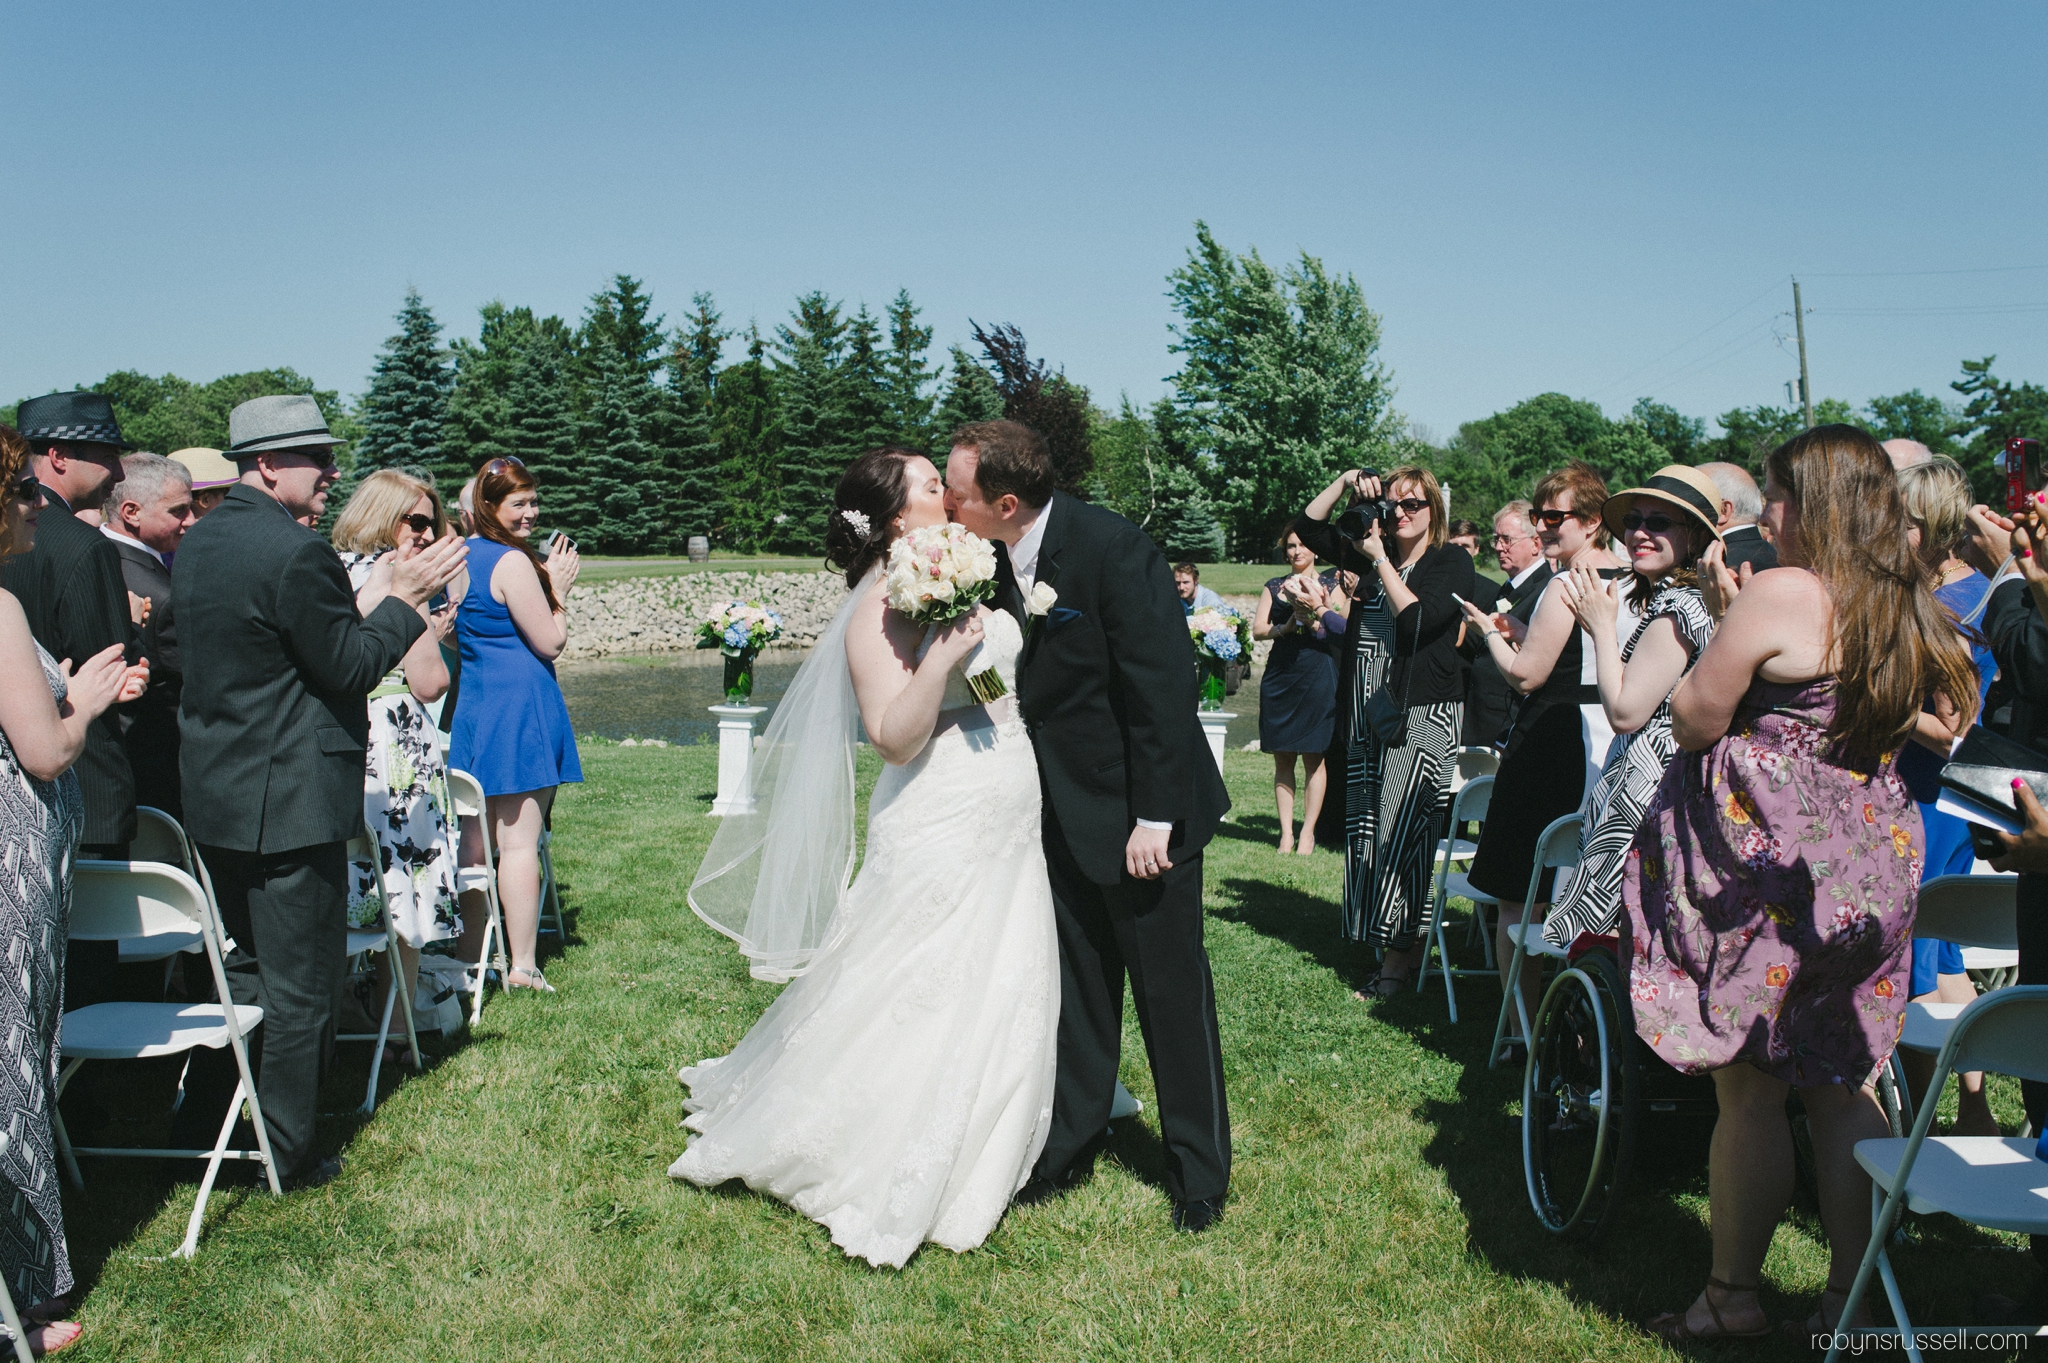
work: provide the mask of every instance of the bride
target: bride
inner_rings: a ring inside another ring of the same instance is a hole
[[[682,1069],[690,1144],[668,1173],[706,1187],[737,1178],[822,1223],[846,1253],[898,1268],[927,1240],[959,1252],[981,1245],[1031,1171],[1049,1132],[1060,983],[1053,908],[1040,842],[1040,785],[1032,748],[1013,707],[1021,632],[1014,616],[986,610],[930,632],[886,608],[881,573],[895,536],[946,520],[941,477],[925,456],[890,447],[861,456],[839,480],[827,542],[830,562],[845,571],[852,594],[793,681],[756,756],[749,782],[754,811],[726,818],[691,889],[691,907],[742,946],[757,978],[792,981],[731,1054]],[[864,864],[852,885],[855,721],[887,763],[871,794]],[[969,655],[977,672],[993,664],[1014,695],[978,706],[964,681]]]

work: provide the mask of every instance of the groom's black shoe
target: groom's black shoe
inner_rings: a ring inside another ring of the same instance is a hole
[[[1014,1204],[1022,1206],[1038,1205],[1065,1194],[1092,1177],[1095,1159],[1092,1149],[1073,1164],[1053,1175],[1035,1171],[1013,1198]]]
[[[1176,1230],[1192,1234],[1202,1232],[1222,1218],[1224,1197],[1219,1195],[1211,1198],[1186,1200],[1173,1205],[1172,1224]]]

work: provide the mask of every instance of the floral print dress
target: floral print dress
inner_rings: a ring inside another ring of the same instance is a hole
[[[351,927],[375,926],[380,906],[388,905],[396,934],[413,948],[458,937],[462,930],[456,891],[457,854],[446,769],[429,712],[407,689],[401,672],[394,672],[369,698],[369,729],[364,802],[367,821],[378,842],[380,866],[351,858],[348,914]],[[353,588],[360,592],[378,556],[342,554]]]
[[[1841,764],[1825,733],[1834,712],[1833,680],[1791,685],[1753,682],[1728,733],[1706,752],[1677,754],[1638,828],[1622,882],[1626,930],[1631,934],[1630,986],[1637,1032],[1668,1064],[1696,1074],[1741,1062],[1801,1088],[1826,1083],[1861,1084],[1895,1047],[1907,1003],[1911,940],[1925,847],[1919,813],[1890,756],[1867,773]]]

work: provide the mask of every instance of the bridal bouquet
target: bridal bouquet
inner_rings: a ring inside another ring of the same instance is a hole
[[[783,619],[776,613],[754,602],[743,602],[735,600],[709,611],[699,625],[697,647],[701,649],[718,648],[728,658],[755,655],[769,643],[781,636]]]
[[[1225,663],[1237,660],[1251,652],[1250,621],[1242,613],[1228,606],[1213,606],[1193,613],[1188,619],[1190,636],[1198,655]]]
[[[971,613],[976,606],[995,597],[996,556],[992,545],[954,522],[918,528],[902,535],[891,546],[884,584],[889,606],[915,623],[943,627]],[[988,703],[1008,693],[996,668],[968,674],[968,685],[979,701]]]

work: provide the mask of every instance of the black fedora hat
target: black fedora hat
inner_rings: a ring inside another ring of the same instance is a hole
[[[109,444],[124,449],[138,448],[123,437],[109,399],[104,395],[82,390],[30,398],[20,403],[15,426],[28,441],[56,441]]]

